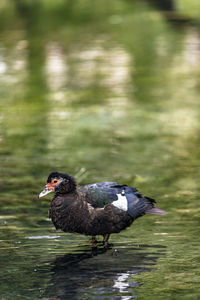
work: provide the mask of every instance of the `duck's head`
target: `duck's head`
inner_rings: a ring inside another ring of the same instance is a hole
[[[68,174],[66,174],[58,172],[52,172],[48,177],[46,186],[44,190],[40,193],[38,197],[40,198],[52,192],[56,192],[56,194],[64,194],[69,193],[76,190],[76,183],[74,178]]]

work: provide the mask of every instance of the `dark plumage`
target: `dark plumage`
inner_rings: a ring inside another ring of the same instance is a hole
[[[39,197],[42,197],[51,192],[56,192],[50,206],[49,215],[56,229],[60,229],[65,232],[78,233],[93,236],[94,239],[96,235],[104,235],[104,242],[107,242],[110,234],[113,233],[117,233],[131,225],[134,220],[147,213],[152,214],[162,215],[166,213],[165,211],[155,206],[155,200],[148,197],[145,197],[134,188],[123,184],[119,184],[115,182],[105,182],[90,184],[77,188],[75,180],[73,177],[67,174],[57,172],[53,172],[48,176],[46,188],[40,193]]]

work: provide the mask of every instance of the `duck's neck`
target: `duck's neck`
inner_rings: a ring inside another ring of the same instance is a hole
[[[62,193],[58,192],[56,193],[54,198],[61,197],[64,199],[68,198],[69,199],[73,197],[73,198],[77,198],[78,197],[78,193],[76,189],[72,191],[67,193]]]
[[[52,201],[52,205],[55,209],[56,208],[58,207],[63,208],[63,212],[62,210],[60,212],[61,214],[65,212],[66,209],[70,211],[75,209],[78,210],[79,210],[79,207],[81,207],[82,200],[80,199],[78,194],[76,190],[73,191],[68,193],[57,193]]]

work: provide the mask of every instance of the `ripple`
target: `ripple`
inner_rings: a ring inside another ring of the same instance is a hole
[[[28,239],[53,239],[60,238],[60,236],[58,235],[53,236],[45,235],[43,236],[30,236],[25,238]]]

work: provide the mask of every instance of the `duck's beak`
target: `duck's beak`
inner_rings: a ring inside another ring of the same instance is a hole
[[[49,184],[47,184],[45,188],[38,196],[38,198],[40,198],[54,191],[54,187],[53,187]]]

